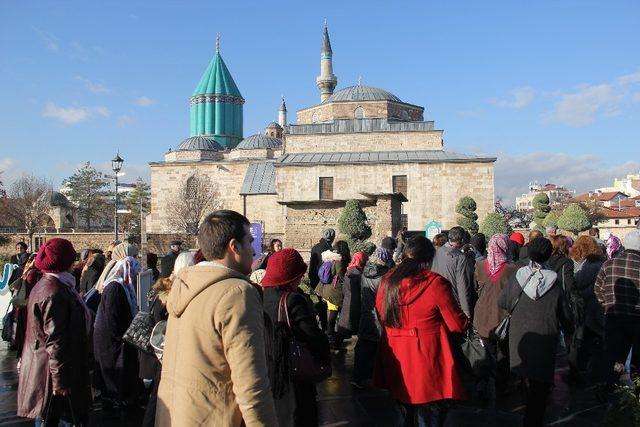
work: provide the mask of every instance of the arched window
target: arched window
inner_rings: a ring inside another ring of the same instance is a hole
[[[319,121],[319,116],[318,112],[314,112],[314,114],[312,116],[312,123],[318,123]]]
[[[197,190],[197,179],[195,175],[193,175],[187,179],[185,187],[186,189],[186,195],[188,195],[188,197],[192,197],[196,194]]]
[[[357,107],[354,112],[354,117],[357,119],[361,119],[365,118],[365,112],[363,108],[361,107]]]
[[[410,118],[409,114],[407,110],[402,110],[401,113],[401,119],[404,120],[409,121],[410,119]]]

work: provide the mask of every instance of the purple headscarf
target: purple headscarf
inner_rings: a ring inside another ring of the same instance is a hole
[[[606,242],[606,249],[607,255],[609,259],[613,258],[618,255],[622,248],[622,244],[620,239],[614,235],[610,235]]]

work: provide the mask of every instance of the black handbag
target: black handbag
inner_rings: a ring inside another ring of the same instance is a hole
[[[332,375],[332,368],[330,362],[326,363],[322,363],[316,360],[307,344],[301,341],[297,340],[293,334],[286,304],[287,298],[290,292],[284,292],[280,299],[278,311],[278,322],[285,322],[290,330],[289,357],[290,372],[294,381],[310,383],[318,383],[328,378]]]
[[[122,338],[124,342],[143,352],[150,354],[155,355],[154,350],[150,343],[150,340],[155,323],[154,319],[151,312],[158,298],[156,297],[149,308],[149,312],[139,311],[133,319]]]
[[[55,396],[52,394],[49,399],[49,401],[46,414],[41,425],[42,427],[46,427],[50,426],[50,420],[51,412],[53,404],[54,397],[62,398],[62,396]],[[67,395],[66,399],[69,405],[69,414],[71,418],[71,427],[81,427],[83,424],[78,423],[75,416],[72,405],[71,398]],[[52,427],[58,427],[57,426]]]
[[[470,324],[466,331],[457,336],[459,352],[458,360],[462,363],[462,368],[477,378],[486,378],[495,374],[496,361],[494,357],[487,347],[483,339],[474,327]]]
[[[13,305],[9,304],[6,311],[2,321],[2,340],[8,342],[13,343],[14,336],[13,331],[13,327],[15,320],[15,312],[13,309],[9,310]]]

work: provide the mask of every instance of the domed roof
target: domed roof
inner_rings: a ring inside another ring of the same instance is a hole
[[[45,201],[49,207],[70,207],[71,205],[68,199],[65,195],[61,193],[56,191],[51,190],[44,193],[40,196],[40,200]]]
[[[323,103],[337,102],[342,101],[375,101],[386,100],[398,102],[402,102],[398,97],[391,93],[382,89],[369,86],[359,85],[347,87],[336,92],[326,99]]]
[[[246,150],[251,149],[271,149],[278,148],[282,146],[282,142],[280,139],[266,136],[261,134],[256,134],[248,137],[241,141],[239,145],[235,149],[244,149]]]
[[[281,128],[281,127],[277,122],[273,121],[269,123],[268,123],[266,127],[267,128]]]
[[[193,136],[184,140],[177,146],[176,151],[191,151],[195,150],[208,151],[224,151],[224,147],[213,139],[212,137],[197,135],[198,136]]]
[[[209,64],[193,94],[193,96],[208,94],[227,95],[242,98],[242,96],[219,52],[216,52],[213,58]]]

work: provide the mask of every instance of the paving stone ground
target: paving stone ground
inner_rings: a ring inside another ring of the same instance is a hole
[[[394,402],[382,391],[370,389],[364,390],[355,390],[349,383],[353,361],[353,342],[347,342],[346,352],[335,354],[333,359],[334,375],[318,387],[319,395],[320,425],[325,426],[394,426],[396,413]],[[578,387],[570,386],[565,379],[568,369],[561,354],[558,359],[555,384],[547,411],[547,426],[558,426],[594,427],[602,425],[601,421],[605,410],[605,405],[595,399],[594,387]],[[483,405],[473,401],[457,404],[452,407],[446,424],[447,427],[521,426],[523,410],[522,400],[519,392],[515,391],[505,397],[497,400],[494,405]],[[15,353],[8,350],[7,344],[3,342],[0,346],[0,426],[23,426],[34,425],[29,421],[16,417],[17,375]],[[139,426],[143,415],[142,409],[122,417],[107,419],[103,416],[99,402],[93,406],[90,423],[91,426],[120,427]]]

